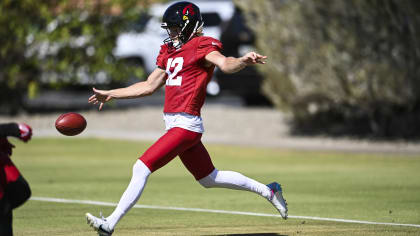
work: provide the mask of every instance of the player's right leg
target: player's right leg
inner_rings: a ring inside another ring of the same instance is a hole
[[[237,172],[231,171],[218,171],[213,165],[210,157],[204,145],[200,142],[184,152],[180,156],[181,160],[188,170],[192,173],[195,178],[203,187],[210,188],[214,188],[214,187],[248,191],[256,193],[265,198],[273,204],[280,213],[283,218],[287,220],[287,205],[283,198],[280,185],[271,184],[269,185],[265,185],[257,181],[247,177]]]
[[[132,172],[132,177],[128,186],[125,191],[121,197],[119,202],[117,206],[113,212],[109,217],[105,218],[101,216],[100,217],[96,217],[89,213],[86,214],[87,223],[100,235],[112,235],[113,232],[116,225],[121,219],[132,207],[136,203],[140,197],[147,182],[148,178],[151,173],[149,169],[141,160],[137,160],[133,167]]]

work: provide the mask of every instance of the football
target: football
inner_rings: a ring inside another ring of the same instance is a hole
[[[86,128],[87,124],[87,123],[84,117],[78,113],[70,112],[71,113],[66,113],[59,116],[56,121],[55,124],[56,129],[62,134],[68,136],[74,136],[79,134]]]

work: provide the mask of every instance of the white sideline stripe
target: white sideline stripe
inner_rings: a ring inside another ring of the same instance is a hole
[[[173,207],[169,207],[149,205],[141,205],[137,204],[132,207],[134,208],[157,209],[164,210],[187,211],[199,212],[227,214],[242,215],[257,216],[272,217],[281,217],[280,215],[260,213],[247,212],[237,211],[215,210],[211,209],[191,208]],[[413,227],[420,228],[420,225],[414,224],[387,223],[381,222],[377,222],[354,220],[350,220],[334,218],[313,217],[309,216],[293,216],[289,215],[288,218],[301,219],[313,220],[322,221],[327,221],[347,223],[367,224],[374,225],[400,226]],[[85,200],[80,200],[66,199],[43,197],[32,197],[29,199],[35,201],[52,202],[61,203],[84,204],[90,205],[109,206],[115,206],[118,204],[114,203],[97,201]]]

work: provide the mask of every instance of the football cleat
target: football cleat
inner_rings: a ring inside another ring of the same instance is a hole
[[[97,232],[99,236],[111,236],[114,231],[112,228],[112,231],[109,227],[109,225],[105,218],[102,215],[102,213],[100,213],[100,218],[94,216],[89,213],[86,213],[87,224],[88,224]]]
[[[287,203],[285,199],[283,198],[281,185],[276,182],[273,182],[273,183],[266,185],[270,188],[271,192],[271,197],[272,198],[268,199],[279,212],[283,219],[287,219],[288,217],[288,212]]]

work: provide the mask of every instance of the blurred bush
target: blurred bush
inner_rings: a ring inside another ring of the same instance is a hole
[[[420,2],[415,0],[333,0],[317,1],[271,0],[262,1],[246,0],[238,0],[234,2],[246,12],[247,22],[256,33],[258,50],[268,56],[268,63],[264,66],[259,67],[266,76],[263,87],[265,93],[278,108],[293,114],[294,132],[308,134],[353,135],[358,136],[412,138],[420,135],[420,47]]]
[[[48,1],[26,0],[1,0],[0,6],[0,113],[16,114],[20,110],[25,109],[24,97],[35,97],[40,87],[45,86],[58,89],[70,85],[106,85],[116,81],[120,81],[133,74],[142,75],[142,68],[131,66],[116,60],[112,53],[118,33],[130,22],[138,18],[147,4],[147,0],[114,0],[104,1],[60,0]]]

